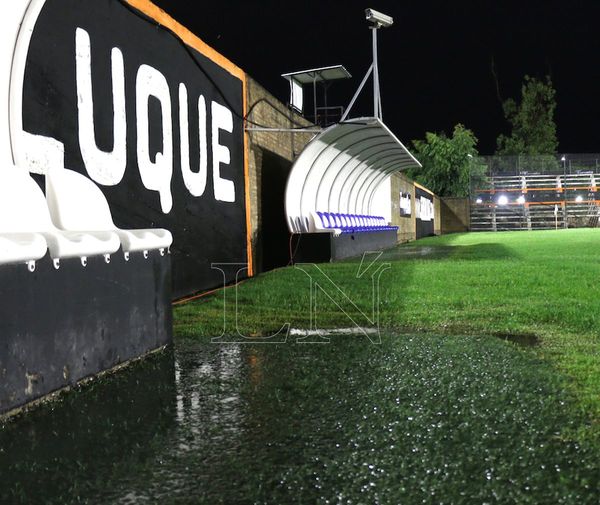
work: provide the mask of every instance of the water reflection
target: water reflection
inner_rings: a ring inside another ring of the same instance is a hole
[[[332,345],[217,345],[180,341],[176,350],[163,353],[6,426],[0,433],[0,503],[358,503],[476,503],[490,502],[595,504],[600,481],[596,453],[564,439],[564,429],[578,425],[559,379],[531,354],[495,339],[447,338],[430,336],[385,338],[381,346],[372,346],[365,337],[332,337]]]

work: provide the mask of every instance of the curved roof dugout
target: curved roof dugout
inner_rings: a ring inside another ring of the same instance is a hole
[[[307,145],[294,164],[287,182],[285,201],[289,230],[294,233],[309,232],[310,213],[320,211],[362,215],[369,215],[377,189],[394,173],[413,167],[421,167],[420,163],[378,118],[358,118],[334,125],[320,133]]]

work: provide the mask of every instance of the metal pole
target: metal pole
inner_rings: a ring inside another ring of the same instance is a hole
[[[379,104],[380,100],[378,62],[377,39],[377,32],[378,28],[376,24],[376,26],[371,27],[372,33],[373,57],[373,78],[374,100],[374,117],[380,118]]]
[[[324,96],[324,100],[325,120],[325,125],[323,126],[328,127],[329,125],[329,118],[327,94],[328,86],[327,80],[323,82]]]
[[[316,126],[317,122],[317,87],[316,89],[317,76],[316,71],[313,78],[313,90],[314,110],[314,123]]]
[[[259,132],[282,133],[318,133],[323,132],[322,128],[314,128],[310,127],[306,128],[280,128],[258,127],[246,127],[244,131],[251,132]]]
[[[564,163],[563,186],[563,220],[564,220],[563,224],[563,228],[568,228],[567,209],[567,183],[566,185],[567,180],[566,175],[567,175],[566,168],[566,162]],[[569,168],[570,166],[571,161],[569,159]]]
[[[373,66],[372,64],[361,82],[359,87],[348,106],[343,115],[340,122],[345,121],[349,114],[357,99],[365,85],[368,79],[373,71]]]

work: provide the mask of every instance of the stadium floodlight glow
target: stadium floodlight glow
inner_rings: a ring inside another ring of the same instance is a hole
[[[478,204],[484,203],[483,202],[482,198],[477,198],[476,201],[477,205]]]
[[[578,204],[579,203],[583,202],[583,196],[579,195],[575,198],[575,200]]]
[[[508,203],[508,197],[505,195],[500,195],[497,201],[498,205],[503,206],[507,205]]]
[[[564,154],[561,158],[561,161],[564,162],[566,161],[566,157]]]
[[[389,27],[393,25],[393,17],[389,16],[370,8],[365,10],[366,18],[369,21],[373,23],[379,27]]]
[[[521,205],[525,203],[526,200],[524,196],[522,195],[517,198],[517,203],[521,204]]]

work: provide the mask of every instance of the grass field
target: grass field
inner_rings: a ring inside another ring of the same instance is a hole
[[[537,342],[535,353],[568,377],[579,407],[590,418],[600,420],[600,366],[598,340],[600,316],[600,298],[596,287],[600,272],[600,228],[550,231],[458,234],[425,239],[386,251],[381,259],[391,266],[381,275],[380,326],[390,331],[415,333],[424,332],[444,335],[503,336]],[[238,286],[178,307],[175,312],[175,333],[177,337],[197,337],[239,333],[257,338],[269,334],[287,323],[299,328],[309,328],[311,290],[308,276],[301,269],[289,267],[268,273]],[[360,259],[320,266],[324,273],[348,295],[365,314],[370,314],[372,288],[369,274],[357,279]],[[321,293],[317,298],[317,323],[319,328],[352,327],[346,313]],[[344,307],[360,322],[364,321],[359,311],[346,303]],[[234,310],[236,296],[238,301],[237,324]],[[223,305],[224,297],[227,303],[225,321]],[[338,298],[339,305],[345,304],[344,299]]]

